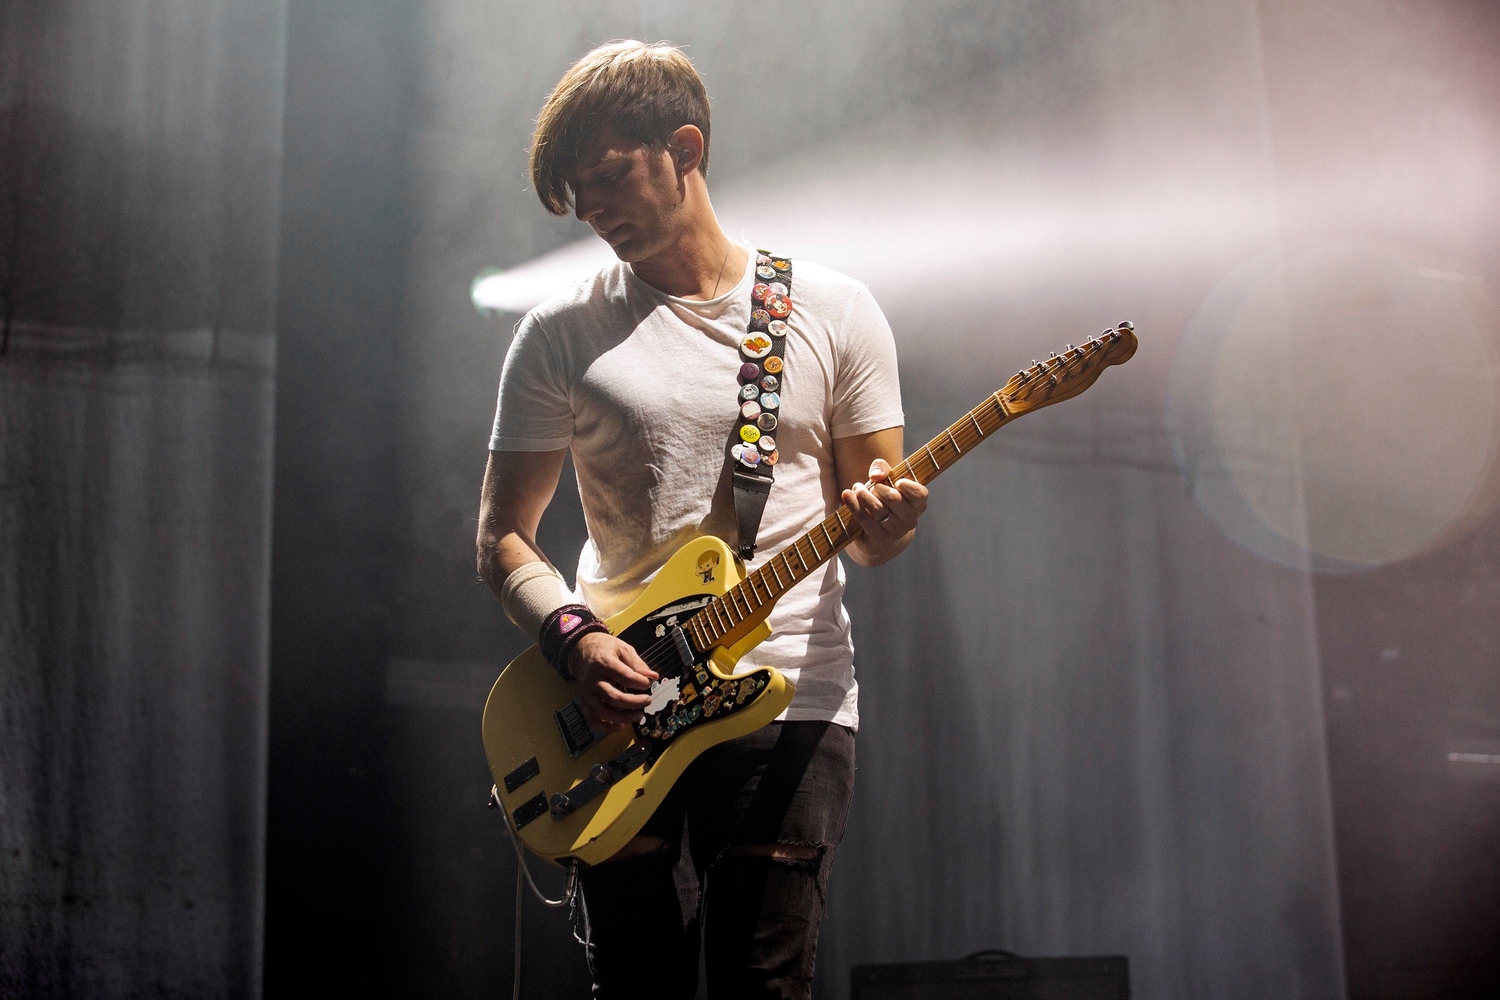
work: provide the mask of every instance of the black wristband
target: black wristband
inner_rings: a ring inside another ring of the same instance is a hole
[[[539,647],[544,657],[563,678],[570,681],[574,678],[567,664],[568,654],[582,636],[595,632],[608,632],[608,628],[584,604],[569,604],[556,609],[544,621],[540,632]]]

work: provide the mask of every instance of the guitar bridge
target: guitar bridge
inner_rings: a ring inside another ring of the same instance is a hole
[[[554,713],[561,735],[571,757],[578,757],[603,737],[590,729],[579,703],[575,700]]]

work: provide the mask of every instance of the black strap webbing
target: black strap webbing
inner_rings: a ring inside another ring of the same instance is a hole
[[[736,469],[733,474],[733,496],[738,528],[739,552],[741,559],[748,560],[754,555],[758,530],[772,484],[772,479],[755,471]]]
[[[767,354],[763,344],[753,353],[747,352],[741,375],[742,387],[757,382],[774,395],[765,432],[768,436],[779,424],[780,392],[784,387],[783,355],[785,350],[786,318],[791,314],[791,260],[759,250],[753,264],[756,272],[752,295],[749,336],[767,338],[772,342]],[[730,459],[733,469],[733,498],[737,522],[737,551],[742,560],[750,560],[755,554],[758,531],[774,477],[773,467],[780,456],[772,446],[775,439],[768,437],[760,445],[753,440],[732,446]],[[756,462],[741,461],[736,457],[735,447],[754,450]],[[758,415],[742,417],[736,426],[755,425],[763,418]],[[740,406],[752,405],[747,401],[741,401]]]

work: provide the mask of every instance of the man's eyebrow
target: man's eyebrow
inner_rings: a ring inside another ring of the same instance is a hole
[[[587,170],[591,170],[610,165],[613,161],[617,161],[627,159],[626,155],[615,149],[609,149],[602,154],[590,163],[580,164],[579,169]]]

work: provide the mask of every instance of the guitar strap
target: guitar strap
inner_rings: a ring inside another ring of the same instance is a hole
[[[788,318],[791,313],[792,261],[762,250],[757,253],[748,332],[741,345],[742,364],[739,373],[739,416],[736,434],[731,445],[733,495],[738,531],[738,554],[747,561],[754,555],[758,530],[780,456],[775,441],[784,384],[784,352]]]

